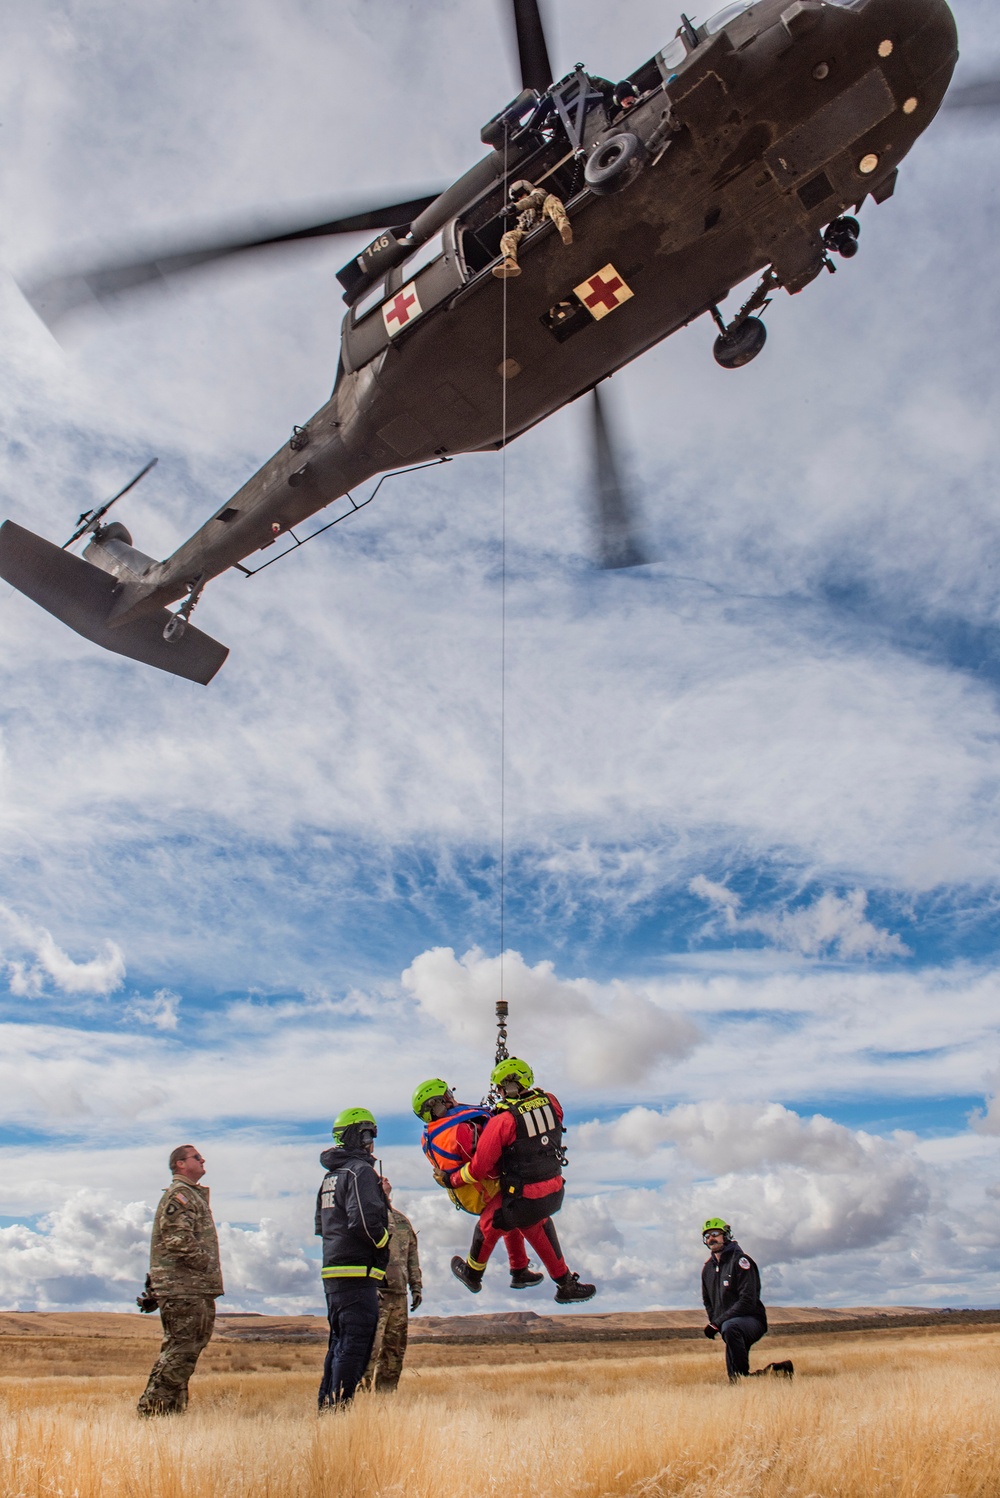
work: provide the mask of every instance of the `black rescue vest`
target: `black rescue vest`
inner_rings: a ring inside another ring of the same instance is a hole
[[[524,1185],[550,1180],[560,1175],[564,1158],[561,1144],[563,1127],[548,1095],[537,1089],[521,1098],[504,1102],[500,1106],[513,1114],[517,1131],[514,1143],[503,1150],[500,1161],[501,1191],[505,1199],[522,1196]]]

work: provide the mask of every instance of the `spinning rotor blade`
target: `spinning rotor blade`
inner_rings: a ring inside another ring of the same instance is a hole
[[[373,209],[366,208],[323,223],[260,237],[250,237],[244,234],[210,245],[162,255],[152,258],[60,274],[22,288],[27,299],[41,318],[51,326],[77,307],[92,301],[101,302],[161,281],[166,277],[249,251],[308,239],[401,226],[410,223],[440,195],[436,191],[428,195]]]
[[[991,77],[950,89],[944,101],[944,107],[948,109],[970,108],[995,109],[1000,108],[1000,77]]]
[[[639,520],[623,486],[599,391],[595,386],[591,407],[594,459],[595,526],[599,564],[604,569],[617,569],[643,565],[653,560],[640,538]]]
[[[78,527],[61,549],[65,550],[87,532],[96,530],[102,518],[112,506],[140,482],[143,477],[157,464],[158,458],[154,456],[137,475],[110,499],[95,510],[84,512],[78,517]]]
[[[538,0],[512,0],[513,13],[522,83],[523,87],[544,94],[554,80],[540,13]]]

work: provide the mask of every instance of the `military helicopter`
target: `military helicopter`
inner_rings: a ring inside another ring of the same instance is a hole
[[[159,562],[135,548],[125,525],[103,519],[114,500],[84,515],[63,549],[8,521],[0,528],[0,576],[85,637],[112,651],[205,684],[224,662],[229,650],[188,623],[208,581],[256,553],[369,478],[407,466],[500,448],[566,404],[591,391],[602,564],[629,567],[644,559],[622,491],[596,389],[602,380],[672,333],[706,314],[716,323],[715,359],[735,370],[760,354],[767,333],[759,315],[778,288],[794,295],[858,250],[858,210],[867,197],[882,205],[892,196],[900,164],[944,101],[958,55],[955,21],[945,0],[734,0],[700,26],[684,15],[675,37],[617,87],[578,66],[554,81],[537,0],[511,0],[523,90],[481,129],[490,152],[445,191],[263,238],[242,238],[134,263],[63,275],[31,292],[36,308],[51,315],[87,297],[104,297],[228,255],[303,238],[378,230],[370,244],[337,273],[347,305],[333,395],[250,480],[167,559]],[[554,194],[566,208],[573,235],[568,246],[545,218],[522,240],[518,280],[498,279],[501,237],[511,225],[510,186],[523,179]],[[728,322],[719,309],[731,290],[756,275],[760,281]],[[65,549],[89,534],[83,558]]]

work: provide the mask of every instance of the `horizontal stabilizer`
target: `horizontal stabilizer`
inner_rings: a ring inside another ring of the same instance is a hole
[[[37,536],[9,520],[0,527],[0,577],[85,638],[109,650],[201,684],[207,684],[226,660],[229,649],[189,624],[179,641],[165,641],[162,629],[173,616],[164,607],[115,628],[106,622],[120,586],[114,576]]]

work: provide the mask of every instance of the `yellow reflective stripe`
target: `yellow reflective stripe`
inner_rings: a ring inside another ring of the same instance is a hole
[[[473,1259],[471,1255],[467,1258],[467,1262],[470,1268],[475,1271],[480,1273],[484,1272],[486,1267],[487,1267],[486,1262],[481,1263]]]
[[[369,1270],[366,1266],[324,1266],[321,1272],[321,1278],[362,1277],[367,1277],[375,1279],[385,1279],[385,1270],[374,1268]]]
[[[390,1235],[387,1230],[375,1245],[379,1250],[389,1242]]]
[[[470,1165],[467,1163],[462,1166],[460,1173],[462,1180],[469,1185],[474,1185],[478,1184],[475,1177],[471,1173]]]

